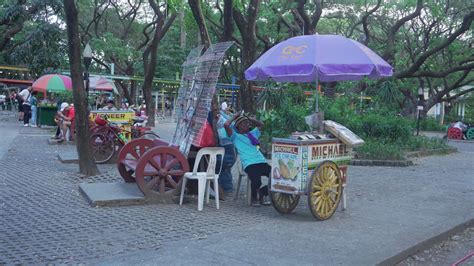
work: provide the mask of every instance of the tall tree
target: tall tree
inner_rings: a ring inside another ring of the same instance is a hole
[[[149,34],[153,35],[152,39],[148,42],[144,42],[146,45],[143,54],[143,63],[145,74],[143,87],[143,91],[146,103],[146,111],[149,116],[148,125],[153,126],[155,125],[155,107],[152,100],[152,85],[157,62],[157,54],[158,44],[168,31],[176,18],[177,14],[174,12],[166,18],[155,0],[149,0],[149,3],[153,10],[156,18],[147,25],[153,29],[151,33],[148,31],[146,26],[143,32],[145,34],[147,41],[149,38]]]
[[[255,112],[255,106],[251,83],[245,79],[244,72],[255,60],[257,57],[257,43],[256,24],[259,10],[260,0],[250,0],[246,8],[243,6],[245,13],[237,6],[234,6],[233,11],[233,16],[238,29],[242,38],[242,50],[241,54],[242,70],[240,74],[240,80],[239,101],[245,111]]]
[[[194,17],[199,29],[199,33],[201,40],[202,43],[206,49],[211,45],[211,41],[210,39],[208,30],[205,21],[202,11],[200,0],[188,0],[188,3],[190,7]]]
[[[73,91],[74,103],[76,114],[75,120],[76,126],[77,144],[76,146],[79,158],[79,169],[80,173],[89,176],[100,174],[93,158],[89,143],[89,131],[88,126],[89,122],[87,106],[87,96],[83,86],[83,81],[81,55],[81,50],[78,25],[79,25],[77,8],[74,0],[64,0],[64,6],[67,29],[68,43],[69,51],[68,49],[71,76],[74,90]]]
[[[45,69],[59,69],[65,55],[66,55],[65,46],[62,42],[62,30],[59,23],[52,17],[61,17],[62,1],[58,0],[18,0],[14,1],[5,1],[0,8],[0,56],[1,54],[0,62],[6,64],[28,66],[31,72],[35,75],[39,75],[45,72]]]

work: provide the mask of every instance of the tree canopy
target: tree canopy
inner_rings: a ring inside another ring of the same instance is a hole
[[[338,34],[357,40],[372,49],[394,66],[394,77],[373,83],[341,85],[350,91],[364,90],[368,93],[378,94],[408,114],[414,111],[419,86],[429,92],[429,97],[425,103],[428,108],[439,102],[450,102],[470,92],[473,88],[461,90],[464,85],[472,85],[474,77],[472,71],[474,65],[473,34],[474,4],[470,1],[437,0],[433,1],[414,0],[398,1],[366,0],[347,1],[297,0],[288,1],[272,0],[160,1],[77,0],[76,4],[79,14],[79,28],[82,46],[89,41],[94,49],[93,71],[110,71],[110,64],[114,62],[116,74],[144,77],[153,55],[156,61],[150,75],[161,78],[174,79],[190,49],[208,40],[213,43],[232,39],[237,45],[228,52],[221,79],[227,82],[235,75],[240,86],[240,103],[247,111],[255,107],[251,84],[243,79],[243,71],[263,53],[282,40],[302,34]],[[27,66],[38,74],[67,67],[65,32],[62,2],[55,0],[5,0],[0,10],[0,59],[3,64]],[[118,84],[123,97],[130,98],[145,83]]]

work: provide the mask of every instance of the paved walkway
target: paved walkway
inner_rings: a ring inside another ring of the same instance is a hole
[[[194,204],[180,206],[163,204],[122,207],[91,208],[77,190],[80,182],[121,182],[114,165],[100,165],[102,175],[81,180],[75,173],[79,170],[76,164],[62,164],[55,158],[59,151],[75,150],[74,146],[67,145],[53,146],[47,145],[47,138],[53,134],[49,130],[22,127],[4,112],[0,112],[0,137],[12,130],[19,133],[9,145],[0,144],[0,154],[5,154],[0,160],[0,264],[76,263],[126,265],[135,264],[144,265],[169,264],[238,264],[359,265],[375,264],[425,240],[474,218],[474,144],[455,143],[462,151],[454,154],[417,159],[414,166],[403,168],[350,166],[348,188],[348,209],[343,212],[339,211],[330,219],[324,222],[314,221],[304,199],[293,214],[284,216],[277,213],[272,207],[254,208],[245,206],[244,200],[222,202],[220,210],[215,210],[213,202],[198,213]],[[163,123],[155,129],[159,132],[172,131],[172,125]]]

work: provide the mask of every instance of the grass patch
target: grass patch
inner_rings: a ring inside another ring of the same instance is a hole
[[[360,147],[356,148],[356,159],[384,160],[404,160],[404,153],[400,146],[392,143],[385,143],[375,140],[368,140],[365,144]]]
[[[437,149],[441,149],[448,148],[447,141],[448,140],[436,138],[432,138],[421,136],[417,136],[419,137],[412,137],[407,140],[403,143],[403,149],[406,151],[420,151]]]
[[[368,139],[364,145],[355,149],[356,153],[356,159],[381,160],[404,160],[406,152],[422,151],[448,148],[447,141],[443,139],[420,136],[414,136],[407,139],[401,140],[394,142],[386,142],[376,139]]]

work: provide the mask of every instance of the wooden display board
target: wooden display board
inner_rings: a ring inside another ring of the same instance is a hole
[[[331,120],[325,120],[323,123],[326,130],[333,134],[335,137],[339,139],[346,144],[352,147],[356,147],[361,145],[365,142],[362,139],[350,130],[344,126],[338,123]]]

